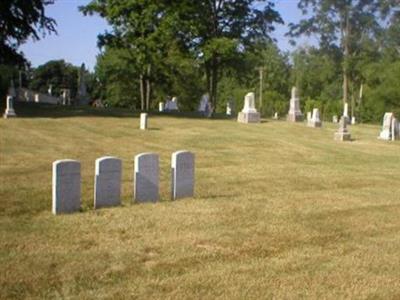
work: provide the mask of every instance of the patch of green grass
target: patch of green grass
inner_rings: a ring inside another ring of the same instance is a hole
[[[17,107],[18,119],[0,121],[0,298],[82,298],[195,299],[222,298],[226,299],[261,298],[295,299],[302,298],[366,298],[395,299],[400,297],[400,217],[400,142],[391,143],[378,140],[379,127],[370,125],[350,126],[355,141],[348,143],[335,142],[332,136],[337,127],[325,122],[322,129],[307,128],[304,124],[270,121],[254,125],[240,124],[232,120],[153,115],[148,119],[151,130],[140,132],[138,115],[125,110],[104,110],[26,106]],[[82,164],[82,212],[70,215],[55,216],[51,214],[51,166],[53,161],[66,158],[79,159]],[[93,211],[94,162],[97,157],[113,154],[123,160],[122,207]],[[133,159],[136,154],[150,151],[160,153],[161,203],[140,205],[132,204]],[[196,197],[170,202],[170,161],[172,152],[184,149],[196,153]]]

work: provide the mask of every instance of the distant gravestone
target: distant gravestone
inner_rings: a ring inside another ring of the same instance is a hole
[[[394,117],[392,120],[391,133],[392,141],[394,141],[400,139],[400,132],[399,121]]]
[[[335,140],[340,141],[350,141],[351,139],[351,134],[348,132],[347,127],[347,122],[345,117],[343,116],[342,116],[339,123],[339,128],[337,132],[335,132],[334,137]]]
[[[241,123],[260,123],[260,113],[256,111],[255,104],[255,96],[253,92],[246,94],[244,101],[244,107],[241,112],[239,112],[237,121]]]
[[[312,114],[312,115],[308,123],[308,126],[311,127],[317,128],[322,126],[322,123],[320,119],[319,110],[318,108],[314,108]]]
[[[141,113],[140,116],[140,129],[142,130],[146,130],[148,127],[148,114],[146,113]]]
[[[4,119],[16,117],[17,116],[14,109],[13,104],[13,97],[11,96],[7,96],[6,101],[6,109],[3,115]]]
[[[165,105],[165,111],[179,111],[178,105],[178,101],[177,97],[173,97],[172,100],[167,100],[166,104]]]
[[[348,107],[348,103],[346,103],[348,102],[344,103],[343,116],[344,117],[346,122],[349,123],[350,119],[349,118]]]
[[[103,207],[114,206],[120,205],[121,184],[122,168],[122,163],[120,159],[113,157],[102,157],[96,160],[95,171],[94,205],[95,209]]]
[[[335,114],[332,118],[332,122],[334,123],[338,123],[338,116],[336,115]]]
[[[233,101],[229,100],[226,105],[226,115],[228,116],[232,116],[233,112]]]
[[[53,163],[52,193],[52,210],[53,214],[70,213],[77,211],[79,211],[81,202],[81,183],[80,162],[75,160],[58,160]]]
[[[279,119],[279,115],[278,112],[275,112],[273,118],[274,120],[278,120]]]
[[[194,154],[188,151],[177,151],[172,154],[171,164],[172,178],[171,195],[173,200],[181,198],[189,197],[193,197],[194,193],[195,173],[195,159]]]
[[[134,197],[135,201],[140,202],[157,202],[159,199],[159,158],[157,154],[151,153],[143,153],[135,156],[134,189]]]
[[[311,120],[312,116],[312,113],[311,112],[307,112],[307,124],[309,124]]]
[[[293,87],[291,92],[290,107],[288,114],[287,120],[293,122],[298,122],[303,120],[303,115],[300,109],[300,99],[298,95],[297,88],[295,87]]]
[[[353,116],[352,115],[351,121],[351,125],[355,125],[356,123],[356,118]]]
[[[164,102],[159,102],[159,112],[164,112]]]
[[[392,119],[394,118],[394,114],[392,112],[388,112],[386,113],[385,113],[383,121],[382,130],[379,136],[379,139],[386,140],[391,140],[391,134]]]

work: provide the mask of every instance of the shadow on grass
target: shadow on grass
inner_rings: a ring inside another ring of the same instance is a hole
[[[37,103],[17,102],[13,104],[18,118],[58,118],[81,117],[89,116],[92,117],[106,117],[129,118],[139,117],[141,111],[135,111],[125,108],[95,108],[87,106],[66,106]],[[205,117],[201,114],[197,112],[190,112],[186,111],[180,112],[155,112],[150,111],[149,115],[161,117],[166,117],[194,119],[225,120],[234,119],[236,118],[221,113],[216,113],[210,118]],[[155,127],[149,130],[157,130]]]

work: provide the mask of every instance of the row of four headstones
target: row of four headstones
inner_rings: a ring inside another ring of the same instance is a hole
[[[53,214],[70,213],[80,210],[81,204],[81,166],[79,161],[73,160],[58,160],[53,163],[53,178],[52,187],[53,191],[52,200],[52,210]],[[94,209],[120,205],[120,201],[122,170],[122,161],[115,157],[103,157],[96,160],[95,173],[94,196]],[[143,153],[135,156],[134,177],[134,201],[139,202],[157,202],[159,198],[159,157],[156,153]],[[172,154],[171,165],[172,176],[171,193],[172,200],[182,198],[194,196],[194,177],[195,163],[194,154],[188,151],[177,151]]]

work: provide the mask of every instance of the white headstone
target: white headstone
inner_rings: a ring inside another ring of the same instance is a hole
[[[255,107],[255,97],[253,92],[246,94],[244,101],[244,107],[241,112],[239,112],[238,116],[237,121],[241,123],[260,123],[260,113],[258,113]]]
[[[307,112],[307,122],[310,122],[312,117],[312,113],[311,112]]]
[[[142,130],[146,130],[148,126],[148,114],[146,113],[141,113],[140,116],[140,129]]]
[[[354,125],[356,124],[356,118],[353,116],[351,119],[351,124]]]
[[[138,202],[157,202],[159,199],[159,158],[157,154],[151,153],[143,153],[135,156],[134,179],[134,199]]]
[[[332,118],[332,122],[334,123],[338,123],[338,116],[336,115],[335,114]]]
[[[343,116],[347,118],[348,119],[349,118],[348,109],[348,103],[346,103],[348,102],[344,103],[344,109]]]
[[[159,112],[164,112],[164,102],[159,102]]]
[[[81,183],[80,162],[75,160],[58,160],[53,163],[52,193],[52,210],[53,214],[70,213],[77,211],[79,211],[81,202]]]
[[[391,112],[386,112],[384,116],[382,130],[380,134],[379,139],[386,140],[391,140],[391,133],[392,119],[394,118],[394,114]]]
[[[7,96],[6,101],[6,109],[3,115],[4,118],[7,118],[16,117],[16,114],[13,105],[13,97],[11,96]]]
[[[232,101],[228,101],[226,105],[226,114],[227,116],[231,116],[233,112],[233,106]]]
[[[195,171],[195,159],[194,154],[188,151],[177,151],[172,154],[171,163],[172,179],[171,194],[173,200],[186,197],[193,197],[194,193]]]
[[[320,119],[319,109],[318,108],[314,108],[310,119],[308,122],[308,126],[311,127],[321,127],[322,125],[322,123]]]
[[[291,93],[290,106],[287,119],[289,120],[287,121],[295,122],[302,121],[303,119],[303,115],[300,109],[300,99],[298,95],[297,88],[295,87],[293,87]]]
[[[278,120],[279,118],[278,112],[275,112],[273,118],[274,120]]]
[[[391,130],[391,135],[392,141],[394,141],[400,139],[400,133],[399,122],[398,122],[397,118],[393,117],[392,119]]]
[[[122,163],[120,159],[113,157],[101,157],[96,160],[95,169],[95,175],[94,198],[94,207],[95,209],[103,207],[114,206],[120,205],[121,182],[122,170]]]

